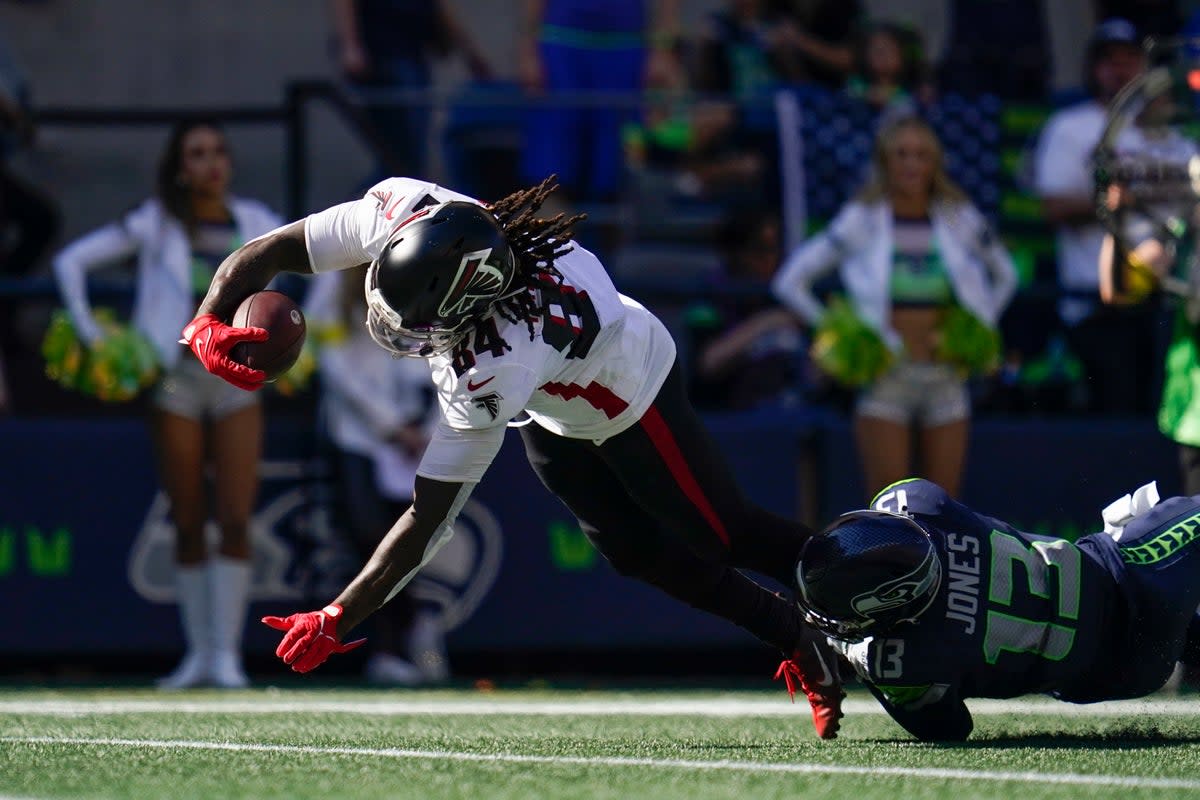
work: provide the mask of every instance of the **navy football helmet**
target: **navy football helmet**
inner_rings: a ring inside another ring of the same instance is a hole
[[[901,623],[915,620],[931,605],[940,587],[942,571],[937,551],[929,534],[917,521],[906,515],[882,511],[864,510],[844,514],[805,543],[796,567],[797,601],[810,624],[829,636],[846,641],[857,641],[886,632]]]
[[[429,357],[450,350],[469,333],[471,323],[486,314],[496,301],[505,297],[517,271],[516,259],[497,220],[487,209],[468,201],[451,201],[420,211],[396,230],[368,270],[365,287],[368,307],[367,327],[374,341],[397,356]]]

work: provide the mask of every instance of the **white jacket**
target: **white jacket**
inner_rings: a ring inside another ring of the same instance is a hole
[[[135,299],[132,314],[132,324],[147,336],[168,368],[177,362],[182,351],[178,343],[183,327],[190,321],[196,309],[191,280],[191,249],[185,229],[177,219],[167,213],[158,198],[150,198],[119,220],[92,231],[68,245],[55,258],[53,266],[63,300],[82,339],[91,343],[101,338],[101,331],[92,314],[86,287],[87,272],[136,254],[138,259]],[[233,197],[228,203],[242,241],[249,241],[283,224],[281,218],[259,201]]]
[[[386,497],[396,500],[410,500],[420,458],[389,442],[388,437],[401,426],[416,423],[431,431],[439,416],[429,366],[425,359],[394,358],[372,340],[364,324],[366,311],[363,303],[362,318],[344,322],[339,320],[340,290],[343,272],[325,272],[312,277],[305,303],[305,314],[312,334],[321,325],[346,325],[345,339],[319,345],[318,362],[321,379],[321,414],[329,437],[339,449],[372,459],[375,466],[376,488]]]
[[[816,280],[838,267],[843,285],[857,314],[883,337],[893,351],[901,349],[900,337],[890,325],[890,284],[893,242],[893,214],[889,203],[883,200],[868,204],[855,201],[848,202],[825,230],[807,241],[786,258],[771,283],[773,295],[812,325],[818,324],[825,310],[811,290]],[[930,209],[931,223],[957,302],[993,328],[1017,289],[1017,275],[1011,257],[976,208],[965,203],[952,205],[936,204]]]

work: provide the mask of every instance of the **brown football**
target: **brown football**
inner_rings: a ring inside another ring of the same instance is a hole
[[[277,377],[288,370],[296,361],[301,351],[306,335],[306,325],[304,316],[298,305],[285,294],[270,290],[264,290],[252,294],[243,300],[235,312],[231,324],[234,328],[247,327],[259,327],[268,331],[269,339],[259,342],[240,342],[229,352],[234,361],[265,372],[268,380]]]

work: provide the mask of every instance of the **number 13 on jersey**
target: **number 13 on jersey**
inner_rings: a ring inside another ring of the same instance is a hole
[[[989,603],[983,645],[986,661],[994,665],[1002,652],[1032,653],[1049,660],[1059,661],[1067,657],[1074,645],[1075,627],[1070,624],[1078,619],[1080,600],[1081,554],[1075,546],[1064,540],[1033,541],[1030,545],[1015,536],[993,530],[991,534],[991,573],[988,592]],[[1033,597],[1046,600],[1054,621],[1043,616],[1028,618],[1008,611],[1036,606]],[[1023,582],[1016,580],[1021,573],[1026,577]]]

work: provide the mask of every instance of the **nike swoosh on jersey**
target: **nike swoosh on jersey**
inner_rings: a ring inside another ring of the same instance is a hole
[[[403,195],[394,202],[385,214],[385,219],[392,220],[396,211],[400,206],[405,197]]]
[[[483,380],[478,383],[474,383],[469,379],[467,383],[467,387],[468,391],[474,391],[484,386],[493,380],[497,376],[493,375],[484,380]]]
[[[433,207],[427,207],[407,217],[395,225],[391,230],[391,234],[393,234],[401,228],[417,219],[425,216],[430,212]]]

